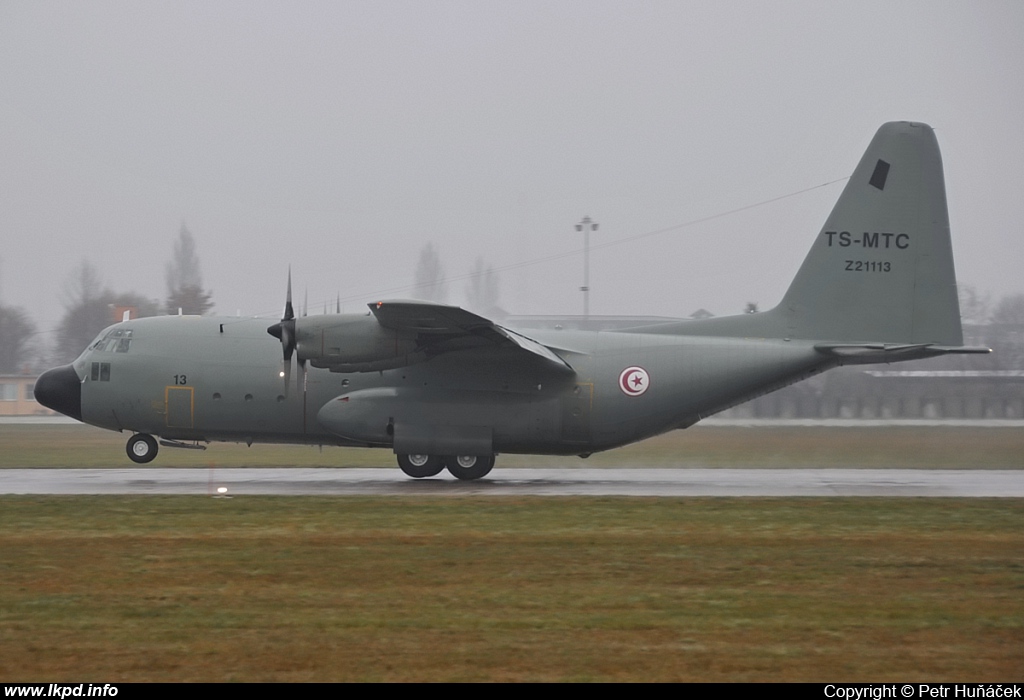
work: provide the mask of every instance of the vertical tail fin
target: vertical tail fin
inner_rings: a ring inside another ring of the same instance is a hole
[[[841,195],[779,306],[769,312],[787,337],[846,342],[931,343],[948,346],[963,345],[941,157],[933,130],[923,123],[891,122],[880,127]]]

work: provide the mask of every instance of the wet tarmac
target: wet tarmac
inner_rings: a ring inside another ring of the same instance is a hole
[[[562,496],[723,497],[1024,497],[1024,470],[823,469],[669,469],[637,468],[521,469],[496,467],[487,478],[470,482],[459,481],[445,472],[434,478],[412,480],[397,469],[378,468],[238,468],[0,469],[0,494],[77,495],[124,494],[217,495],[222,488],[228,496],[263,495],[299,495]]]

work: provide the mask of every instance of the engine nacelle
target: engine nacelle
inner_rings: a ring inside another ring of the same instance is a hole
[[[309,362],[313,367],[326,368],[335,372],[360,372],[384,370],[410,365],[425,359],[425,354],[418,350],[415,336],[382,327],[373,315],[340,314],[327,316],[303,317],[296,319],[296,351],[299,359]]]

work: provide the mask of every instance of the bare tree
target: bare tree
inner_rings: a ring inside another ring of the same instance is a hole
[[[65,313],[57,329],[55,356],[56,362],[69,362],[79,355],[101,330],[121,320],[116,313],[117,307],[130,307],[136,309],[139,317],[156,315],[159,310],[159,303],[134,293],[116,293],[105,288],[95,267],[87,261],[83,261],[71,274],[63,290]]]
[[[35,327],[27,314],[19,308],[0,306],[0,373],[8,374],[19,373],[28,361],[34,339]]]
[[[1004,324],[1015,324],[1019,325],[1024,324],[1024,294],[1015,294],[1001,298],[992,314],[991,319],[993,323]]]
[[[102,300],[104,292],[98,271],[88,260],[83,260],[68,277],[63,287],[62,294],[65,313],[57,329],[56,358],[57,362],[70,362],[80,353],[99,331],[113,322],[112,313]]]
[[[472,269],[470,278],[465,290],[468,309],[489,317],[502,314],[498,304],[500,295],[499,286],[499,279],[492,266],[486,266],[482,257],[478,257]]]
[[[103,294],[103,284],[99,273],[95,266],[86,258],[80,263],[64,281],[61,292],[62,302],[66,309],[95,300]]]
[[[973,285],[959,285],[958,292],[961,318],[962,322],[974,325],[980,325],[988,322],[991,308],[991,297],[989,293],[981,294]]]
[[[988,330],[989,345],[993,350],[993,364],[1000,369],[1024,369],[1024,293],[1004,296],[996,305],[991,317],[991,323]]]
[[[211,299],[212,293],[203,290],[201,269],[196,249],[196,244],[193,236],[183,224],[174,245],[172,260],[167,264],[166,275],[168,294],[166,305],[167,314],[176,314],[180,308],[183,313],[202,315],[215,306]]]
[[[447,298],[447,284],[438,253],[431,242],[422,249],[419,256],[414,278],[414,296],[419,299],[440,303],[444,303]]]

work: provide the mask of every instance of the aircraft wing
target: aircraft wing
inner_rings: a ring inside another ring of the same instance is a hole
[[[552,367],[567,372],[575,371],[568,363],[546,346],[517,332],[502,327],[483,317],[458,307],[417,301],[383,301],[368,305],[381,327],[405,334],[414,333],[428,354],[437,354],[454,350],[487,347],[515,348],[543,359]]]

